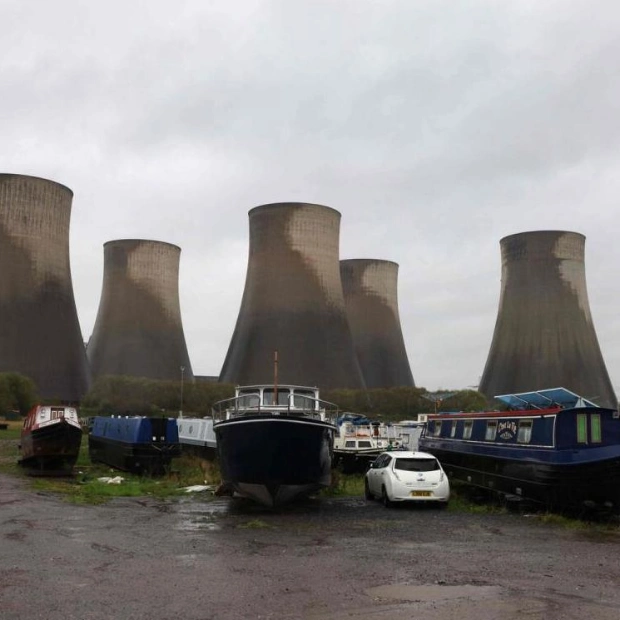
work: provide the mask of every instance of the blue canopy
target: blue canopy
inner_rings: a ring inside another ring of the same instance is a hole
[[[560,406],[565,408],[586,407],[599,407],[596,404],[583,398],[567,389],[560,387],[555,388],[515,394],[498,395],[495,398],[504,402],[514,409],[541,409],[556,406]]]
[[[337,423],[340,427],[344,422],[349,422],[355,425],[371,425],[371,420],[362,414],[348,413],[344,413],[337,418]]]

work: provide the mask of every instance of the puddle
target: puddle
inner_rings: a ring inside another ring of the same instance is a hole
[[[194,567],[198,560],[198,556],[195,554],[187,554],[185,555],[177,555],[175,558],[178,564],[182,567]]]
[[[202,531],[217,531],[222,529],[221,525],[215,523],[208,517],[204,517],[201,519],[183,519],[175,526],[175,530],[188,532],[193,531],[193,532]]]
[[[436,602],[460,599],[476,600],[486,598],[499,597],[501,593],[501,588],[497,586],[449,585],[432,584],[426,585],[393,584],[369,588],[365,593],[374,598],[391,599],[413,602]]]
[[[174,528],[179,531],[189,532],[206,531],[217,531],[222,529],[222,525],[217,520],[228,513],[228,506],[227,502],[212,501],[207,503],[183,502],[179,504],[178,514],[179,520]]]

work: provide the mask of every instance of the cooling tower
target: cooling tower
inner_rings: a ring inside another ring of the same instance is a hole
[[[37,385],[40,397],[68,402],[78,402],[89,388],[90,377],[74,299],[70,267],[69,246],[69,229],[73,193],[67,187],[45,179],[20,175],[0,174],[0,372],[18,372],[31,378]]]
[[[103,375],[123,375],[163,380],[178,380],[183,375],[186,380],[193,380],[182,324],[178,288],[180,248],[172,244],[155,241],[130,239],[110,241],[104,244],[104,274],[101,300],[93,332],[87,350],[94,378]]]
[[[278,350],[278,379],[280,383],[317,386],[322,389],[343,388],[364,388],[364,383],[356,356],[346,315],[339,268],[339,242],[340,212],[328,207],[303,203],[278,203],[259,206],[249,211],[250,235],[248,269],[240,313],[220,376],[222,382],[245,384],[270,383],[274,381],[273,359],[274,351]]]
[[[414,387],[414,383],[406,351],[399,317],[397,291],[398,264],[390,261],[369,259],[353,259],[340,261],[340,271],[347,314],[355,348],[367,388],[386,388],[400,386]]]
[[[501,240],[502,264],[501,294],[497,319],[491,348],[479,388],[488,398],[501,394],[529,391],[547,388],[564,387],[603,406],[617,407],[617,401],[601,353],[591,316],[586,285],[584,258],[585,237],[579,233],[559,231],[538,231],[511,235]]]

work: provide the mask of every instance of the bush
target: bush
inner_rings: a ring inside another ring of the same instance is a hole
[[[37,390],[34,381],[27,377],[18,373],[8,372],[6,373],[0,373],[0,412],[5,416],[13,414],[15,417],[17,411],[21,416],[25,416],[30,409],[37,403]]]

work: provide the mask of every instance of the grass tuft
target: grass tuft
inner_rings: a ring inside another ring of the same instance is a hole
[[[325,497],[344,496],[354,496],[363,495],[364,491],[364,474],[351,474],[347,475],[342,473],[336,469],[332,469],[332,478],[330,486],[321,491],[320,495]]]
[[[264,521],[259,519],[254,519],[241,524],[237,525],[237,528],[242,529],[261,529],[270,528],[271,526]]]

